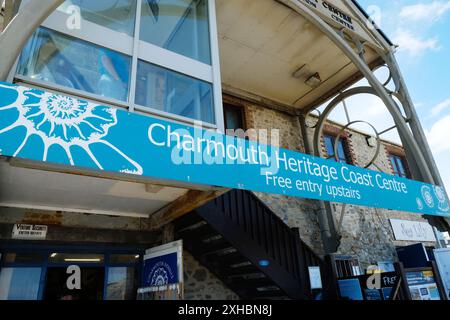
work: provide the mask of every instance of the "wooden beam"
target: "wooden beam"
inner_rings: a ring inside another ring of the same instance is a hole
[[[220,189],[218,190],[210,191],[190,190],[185,194],[174,201],[159,211],[154,214],[150,218],[150,229],[152,230],[159,229],[165,225],[186,214],[214,199],[229,191],[229,189]]]

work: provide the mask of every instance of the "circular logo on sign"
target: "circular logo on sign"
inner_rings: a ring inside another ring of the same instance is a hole
[[[429,186],[423,186],[421,190],[422,196],[425,202],[428,207],[433,208],[435,204],[431,189]]]
[[[160,286],[167,285],[169,281],[168,280],[168,275],[166,270],[162,267],[159,268],[154,271],[154,272],[150,282],[151,286]]]
[[[416,200],[417,206],[419,210],[423,210],[424,206],[422,200],[418,198],[416,198]]]

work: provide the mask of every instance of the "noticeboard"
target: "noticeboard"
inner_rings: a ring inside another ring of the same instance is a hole
[[[390,300],[390,297],[392,290],[396,283],[397,279],[397,274],[394,272],[388,272],[384,273],[377,273],[370,275],[364,275],[346,278],[338,280],[338,285],[341,299],[346,300]]]
[[[445,291],[447,299],[449,299],[450,301],[450,248],[442,248],[440,249],[436,249],[434,250],[434,254],[436,262],[442,281]]]
[[[408,286],[411,296],[412,300],[441,300],[437,283],[436,282],[434,273],[430,270],[424,271],[406,271],[406,278]]]

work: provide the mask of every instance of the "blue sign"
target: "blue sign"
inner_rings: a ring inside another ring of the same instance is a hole
[[[178,270],[177,261],[177,252],[151,258],[144,261],[143,280],[143,287],[154,287],[180,283],[179,282]]]
[[[348,279],[338,280],[338,284],[341,298],[347,300],[364,300],[361,289],[360,283],[358,278],[353,278],[355,279]]]
[[[447,197],[443,188],[386,174],[311,156],[296,152],[229,136],[209,130],[175,123],[114,108],[43,91],[0,82],[0,155],[73,166],[197,184],[243,189],[283,195],[397,210],[440,216],[450,217],[450,208]]]

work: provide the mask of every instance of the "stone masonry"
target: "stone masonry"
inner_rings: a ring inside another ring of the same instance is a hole
[[[343,219],[341,231],[342,238],[338,253],[358,257],[362,268],[366,268],[369,264],[375,264],[379,261],[396,260],[395,247],[408,245],[410,243],[395,241],[389,218],[427,222],[421,215],[387,210],[353,206],[348,206]],[[319,254],[324,254],[317,216],[320,207],[317,201],[271,194],[255,193],[264,202],[291,227],[298,227],[303,240]],[[299,121],[295,115],[256,104],[240,100],[239,105],[244,108],[246,129],[278,129],[280,133],[280,147],[301,152],[305,152],[304,142]],[[350,129],[345,132],[344,136],[350,146],[348,152],[355,165],[365,166],[375,154],[375,148],[370,146],[367,141],[368,134]],[[380,153],[375,161],[376,165],[386,173],[393,174],[388,152],[393,149],[402,151],[402,147],[383,140]],[[341,204],[333,204],[335,220],[339,221],[341,209]],[[335,123],[327,123],[327,129],[338,133],[342,127]],[[308,138],[312,147],[313,145],[314,129],[307,128]],[[258,139],[253,134],[250,139]],[[379,170],[373,166],[369,169]],[[428,247],[435,243],[427,243]]]

